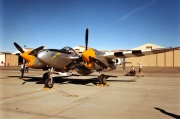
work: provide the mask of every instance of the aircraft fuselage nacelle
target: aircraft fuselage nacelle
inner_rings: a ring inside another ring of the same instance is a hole
[[[27,65],[28,66],[32,68],[40,69],[48,67],[47,66],[47,64],[45,64],[42,62],[36,57],[33,58],[35,59],[30,59],[30,60]]]
[[[73,49],[68,47],[68,50],[64,48],[60,50],[54,49],[50,49],[44,50],[39,53],[38,52],[38,56],[39,60],[46,64],[48,64],[50,66],[54,67],[56,69],[60,69],[58,70],[62,69],[66,70],[66,66],[70,63],[74,61],[79,58],[79,57]]]

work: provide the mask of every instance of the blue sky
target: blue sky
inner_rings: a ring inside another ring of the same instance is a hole
[[[17,51],[12,42],[16,42],[22,47],[25,45],[30,48],[36,48],[43,45],[46,48],[55,48],[59,49],[65,46],[73,47],[79,45],[85,46],[85,29],[89,27],[89,46],[100,50],[125,49],[131,49],[147,43],[149,42],[158,45],[165,47],[176,46],[180,46],[180,0],[0,0],[0,52],[12,52]]]

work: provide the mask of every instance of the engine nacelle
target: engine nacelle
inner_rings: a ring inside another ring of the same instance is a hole
[[[38,59],[37,57],[34,57],[30,59],[29,58],[27,66],[29,66],[29,67],[38,69],[47,68],[47,64],[45,64]]]
[[[93,71],[92,70],[87,68],[84,66],[79,66],[75,68],[76,72],[83,75],[88,75],[92,73]]]
[[[122,65],[123,62],[120,58],[116,58],[111,61],[113,61],[115,65]]]

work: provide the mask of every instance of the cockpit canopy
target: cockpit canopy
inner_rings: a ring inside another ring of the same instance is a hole
[[[77,55],[76,51],[72,48],[68,46],[65,47],[61,49],[60,48],[60,52],[68,54]]]

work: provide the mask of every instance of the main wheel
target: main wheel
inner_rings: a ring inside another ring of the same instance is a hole
[[[105,85],[106,83],[106,76],[103,74],[101,74],[98,78],[99,83]]]
[[[47,78],[44,83],[45,87],[48,88],[52,88],[54,84],[53,80],[51,83],[51,78]]]
[[[49,72],[47,72],[43,74],[43,81],[45,82],[46,79],[49,78],[49,74],[50,76]]]

